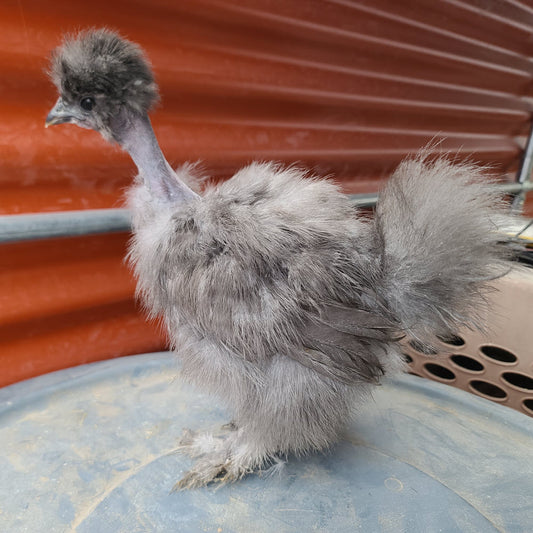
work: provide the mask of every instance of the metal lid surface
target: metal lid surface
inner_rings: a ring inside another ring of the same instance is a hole
[[[0,389],[0,530],[5,533],[31,531],[125,532],[311,532],[454,532],[529,531],[533,529],[533,419],[460,390],[407,375],[376,389],[374,397],[359,413],[342,442],[326,454],[290,459],[281,475],[269,477],[252,475],[233,485],[170,494],[171,488],[190,465],[190,459],[172,452],[183,429],[208,429],[230,420],[214,399],[181,382],[178,365],[172,353],[158,353],[122,358],[64,370]]]

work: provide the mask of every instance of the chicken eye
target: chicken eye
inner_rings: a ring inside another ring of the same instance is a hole
[[[93,109],[95,102],[93,98],[89,97],[86,97],[81,100],[80,105],[85,111],[90,111]]]

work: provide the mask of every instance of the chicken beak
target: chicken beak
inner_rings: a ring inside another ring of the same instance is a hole
[[[75,116],[71,109],[64,102],[60,96],[54,106],[51,110],[46,118],[45,127],[65,123],[69,123],[75,121]]]

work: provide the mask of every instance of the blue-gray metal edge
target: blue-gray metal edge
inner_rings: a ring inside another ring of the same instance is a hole
[[[103,209],[12,215],[0,215],[0,243],[24,241],[49,238],[68,237],[118,232],[128,232],[131,228],[131,219],[129,211],[124,208]],[[519,196],[533,190],[533,183],[528,179],[530,174],[523,173],[522,182],[500,184],[493,186],[501,192]],[[360,207],[371,207],[376,204],[378,197],[377,193],[369,194],[355,194],[350,196],[354,205]],[[527,166],[531,174],[531,156]],[[533,152],[533,140],[529,149]]]

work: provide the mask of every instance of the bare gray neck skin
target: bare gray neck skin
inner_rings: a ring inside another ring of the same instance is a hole
[[[147,187],[155,197],[165,203],[184,204],[199,196],[182,182],[167,162],[158,144],[148,116],[129,113],[123,110],[112,122],[113,137],[131,157],[138,169],[139,173]]]

